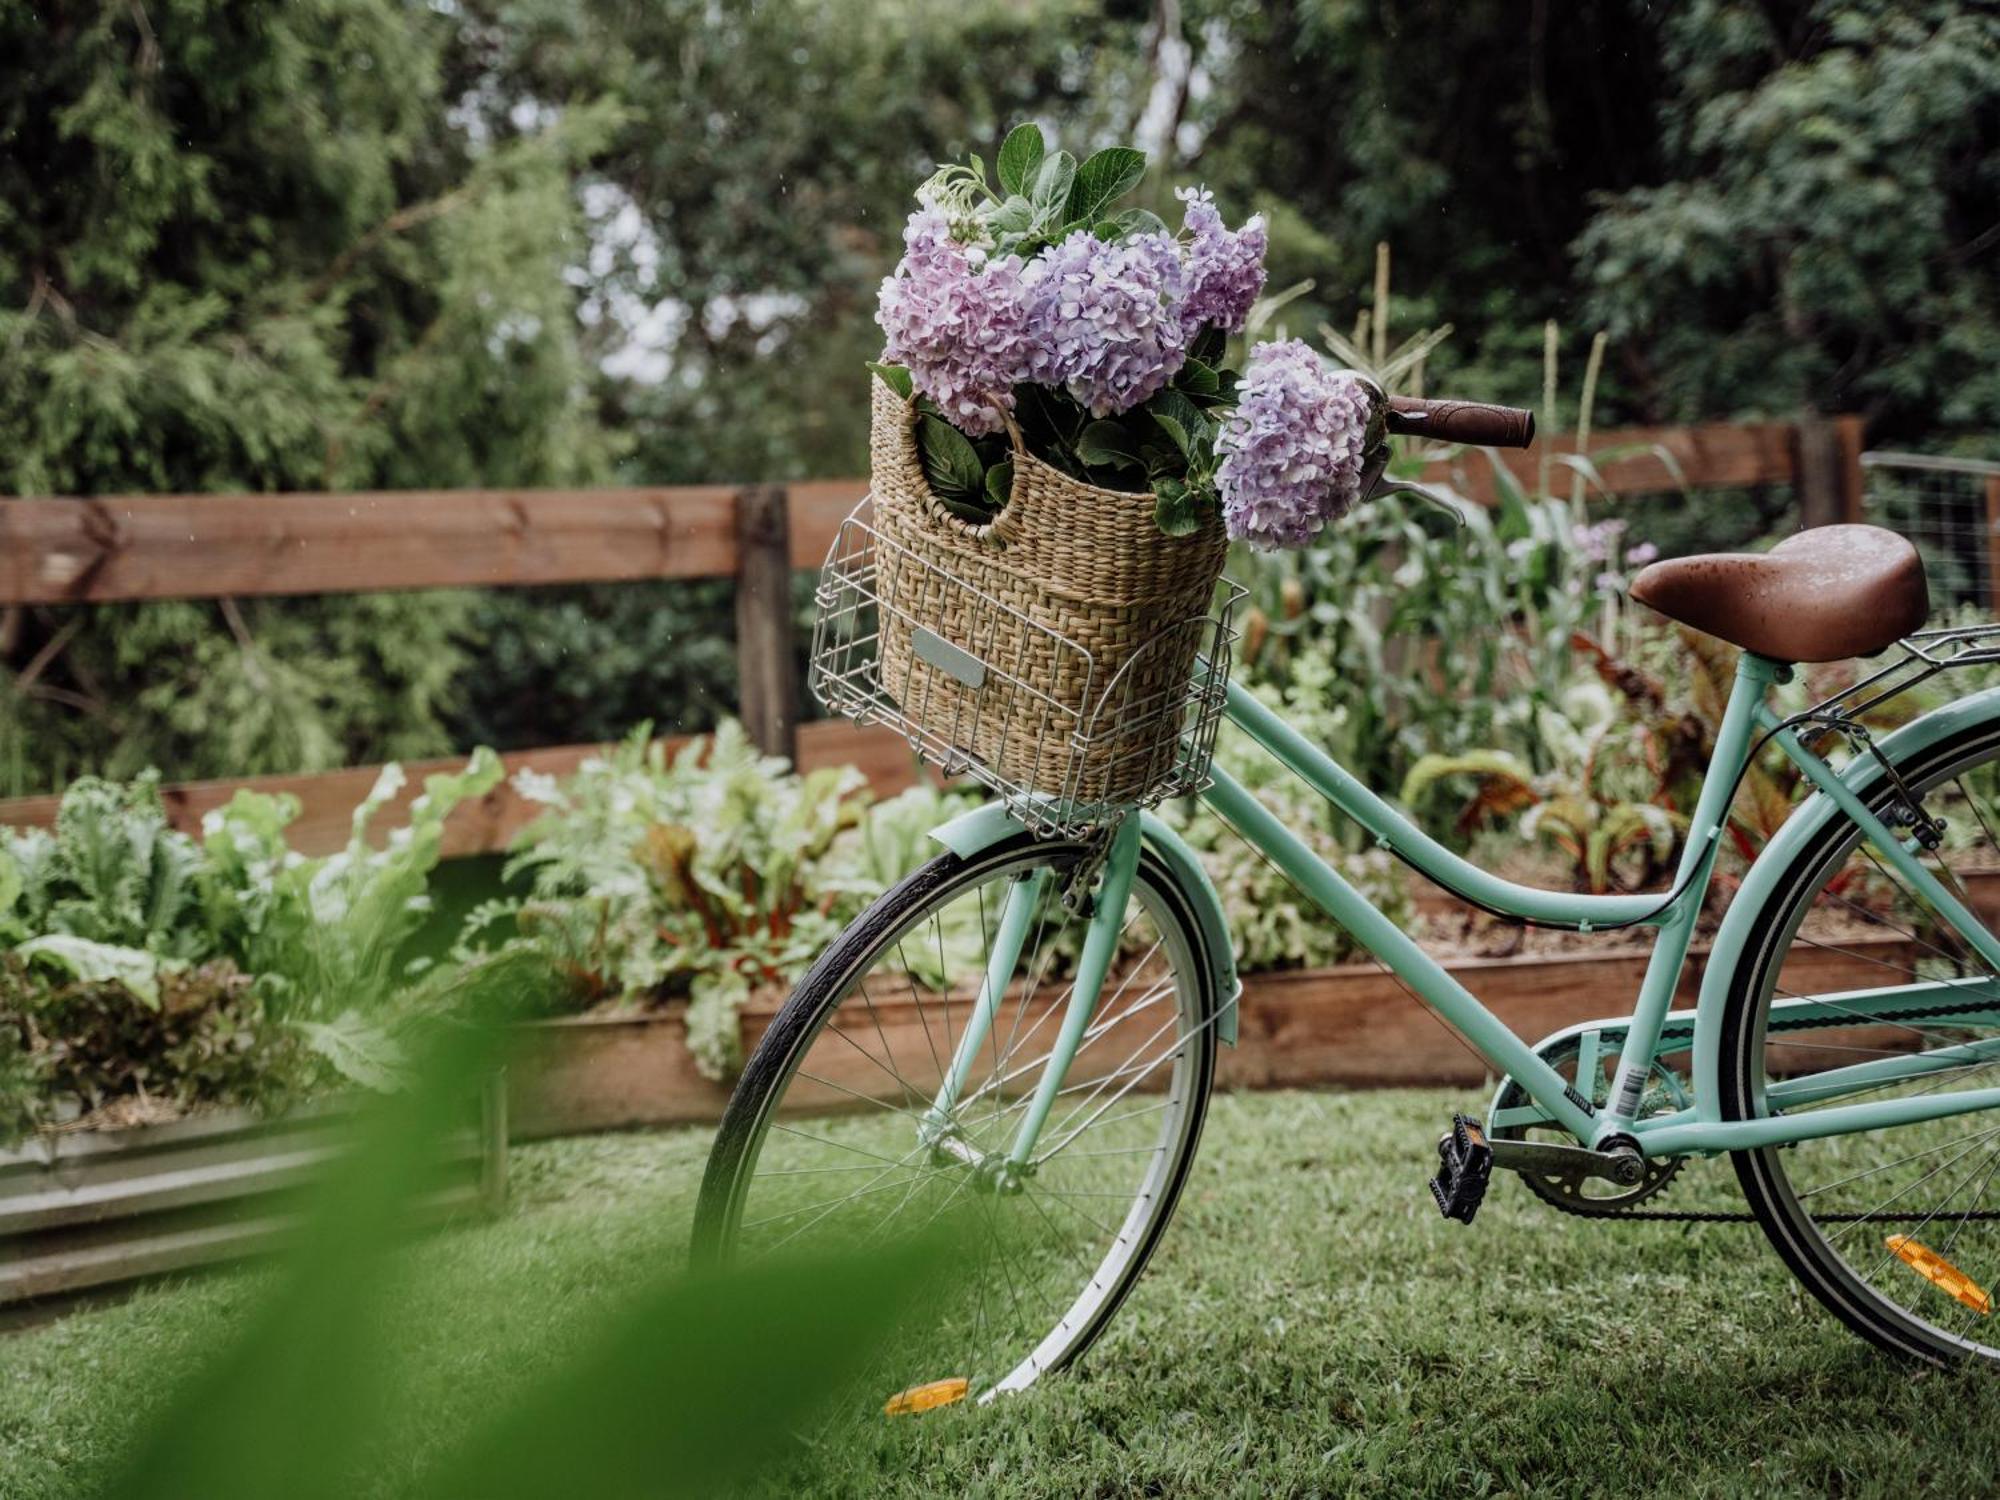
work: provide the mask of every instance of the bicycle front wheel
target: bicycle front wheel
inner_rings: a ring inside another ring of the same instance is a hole
[[[796,1248],[872,1247],[948,1224],[953,1263],[922,1306],[890,1335],[874,1401],[919,1388],[974,1400],[1020,1389],[1077,1358],[1101,1333],[1158,1246],[1195,1155],[1214,1071],[1218,991],[1195,914],[1163,863],[1142,851],[1115,960],[1031,1150],[1019,1161],[1020,1130],[1070,1011],[1069,977],[1086,922],[1063,905],[1062,890],[1086,846],[1019,837],[969,859],[942,855],[874,903],[814,965],[755,1050],[727,1110],[703,1180],[694,1238],[697,1261],[736,1264]],[[983,1034],[965,1042],[982,991],[996,999]],[[1019,954],[1010,967],[991,960],[994,952]]]
[[[1836,818],[1798,855],[1773,894],[1734,980],[1722,1024],[1720,1109],[1724,1119],[1755,1119],[2000,1085],[2000,978],[1942,915],[1919,883],[1889,864],[1846,818]],[[1815,1296],[1853,1330],[1885,1349],[1938,1364],[2000,1360],[2000,1113],[1984,1110],[1732,1154],[1751,1210],[1790,1269]],[[1979,724],[1897,765],[1924,819],[1942,819],[1942,844],[1921,857],[1941,886],[1992,928],[2000,899],[2000,722]],[[1871,800],[1871,811],[1907,836],[1918,824],[1899,792],[1887,784]]]

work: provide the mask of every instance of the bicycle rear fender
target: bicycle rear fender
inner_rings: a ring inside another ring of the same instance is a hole
[[[1753,863],[1718,929],[1697,1001],[1692,1075],[1695,1082],[1696,1119],[1706,1123],[1719,1120],[1719,1068],[1722,1017],[1734,975],[1780,882],[1800,854],[1841,812],[1824,792],[1815,792],[1794,811]],[[1877,741],[1884,756],[1894,762],[1917,754],[1968,728],[2000,716],[2000,686],[1952,702],[1914,720]],[[1880,763],[1872,754],[1856,757],[1840,771],[1840,780],[1858,796],[1873,792],[1883,775]]]
[[[1219,895],[1195,853],[1176,832],[1151,813],[1141,813],[1141,836],[1145,843],[1165,865],[1194,912],[1219,1000],[1215,1027],[1218,1040],[1230,1045],[1236,1044],[1241,986],[1236,967],[1232,939]],[[930,836],[960,858],[969,858],[1020,833],[1021,827],[1000,803],[989,803],[952,819],[932,830]]]

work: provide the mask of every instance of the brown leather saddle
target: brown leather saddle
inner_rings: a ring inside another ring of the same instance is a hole
[[[1791,536],[1766,553],[1698,555],[1659,561],[1643,569],[1632,581],[1630,595],[1665,616],[1767,658],[1785,662],[1822,662],[1875,654],[1923,625],[1930,610],[1923,562],[1908,540],[1883,528],[1852,524],[1817,527]]]

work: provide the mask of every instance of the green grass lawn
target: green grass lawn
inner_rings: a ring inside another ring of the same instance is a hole
[[[1883,1362],[1798,1294],[1754,1226],[1597,1225],[1560,1217],[1500,1179],[1474,1228],[1442,1222],[1423,1188],[1433,1139],[1466,1096],[1434,1092],[1239,1095],[1219,1098],[1179,1218],[1141,1288],[1081,1370],[997,1406],[868,1423],[859,1443],[787,1458],[769,1482],[773,1493],[1034,1495],[1387,1494],[1989,1494],[2000,1488],[2000,1381],[1919,1372]],[[360,1492],[395,1494],[419,1456],[492,1410],[496,1397],[554,1367],[645,1274],[678,1253],[707,1140],[700,1131],[587,1139],[517,1148],[515,1209],[503,1220],[437,1235],[408,1256],[382,1447]],[[0,1497],[65,1497],[88,1485],[268,1279],[248,1271],[199,1278],[0,1340]],[[1666,1203],[1721,1203],[1734,1193],[1727,1166],[1707,1163],[1687,1172]]]

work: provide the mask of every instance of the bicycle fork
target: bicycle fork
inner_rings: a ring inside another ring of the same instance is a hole
[[[957,1130],[954,1115],[1034,923],[1052,882],[1052,871],[1040,866],[1012,883],[993,938],[984,979],[937,1095],[921,1120],[918,1134],[936,1159],[957,1160],[985,1178],[995,1191],[1014,1193],[1034,1170],[1033,1152],[1091,1022],[1119,942],[1140,853],[1141,822],[1135,812],[1119,821],[1106,852],[1062,1022],[1045,1066],[1005,1155],[979,1150]]]

